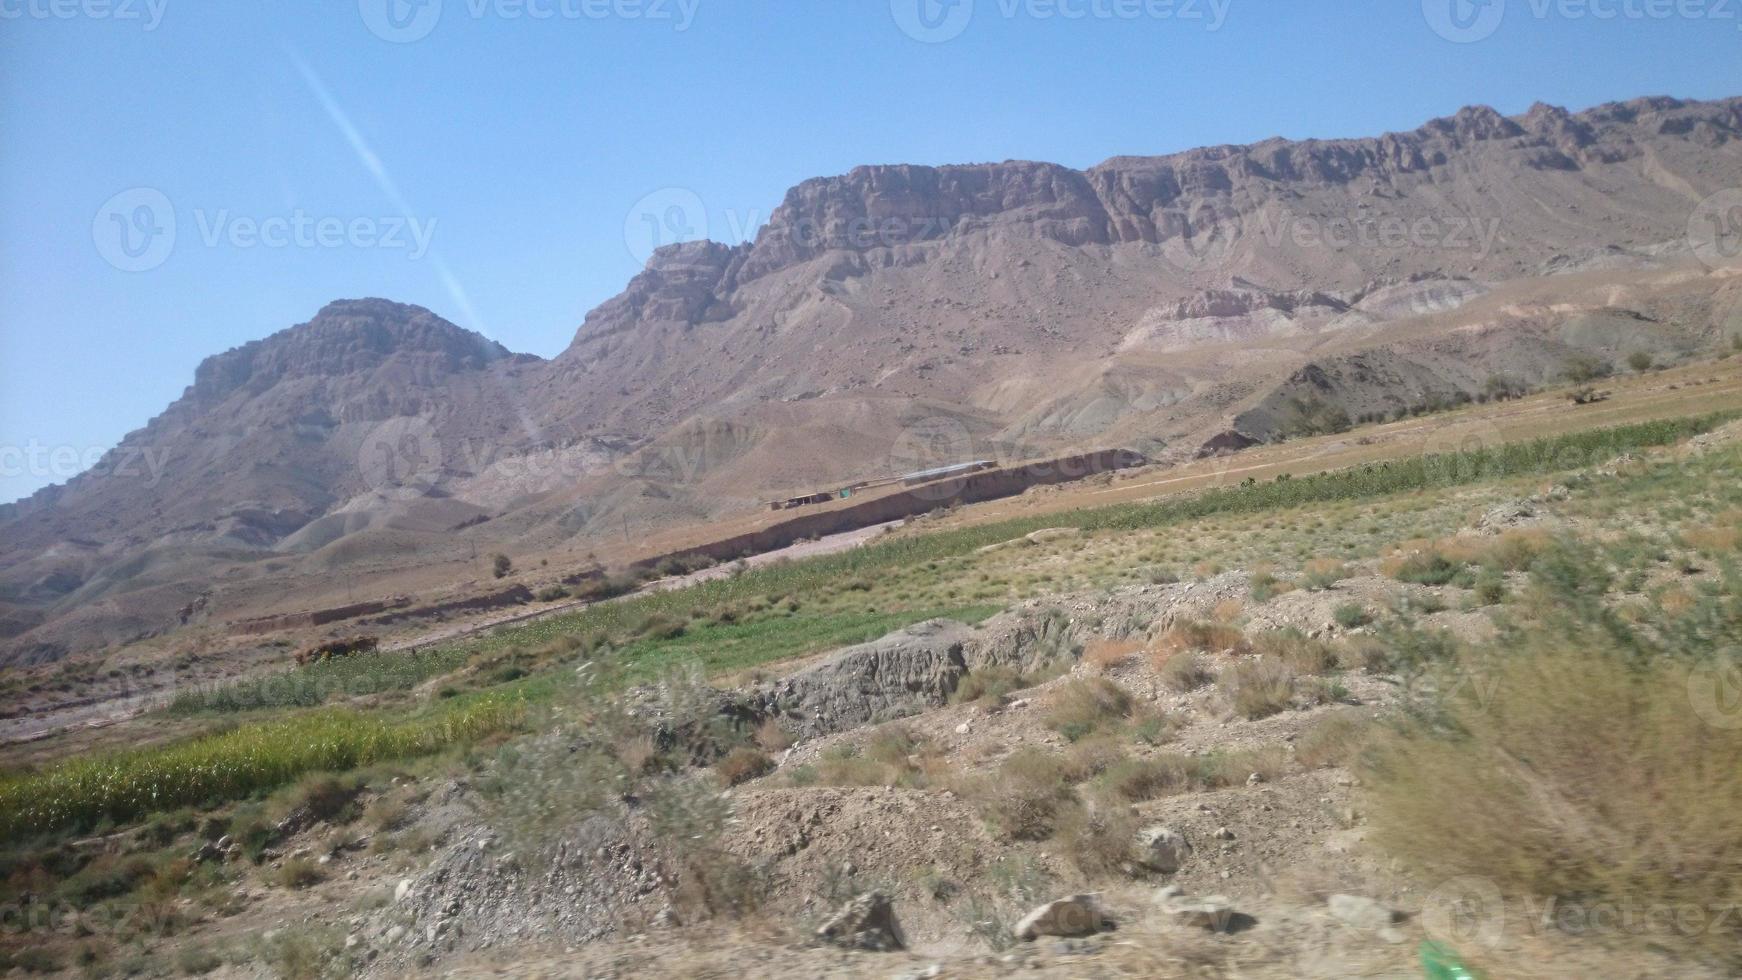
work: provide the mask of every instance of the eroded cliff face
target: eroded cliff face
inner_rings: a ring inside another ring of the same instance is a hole
[[[651,524],[702,520],[789,490],[879,474],[915,426],[947,427],[973,456],[1121,444],[1196,449],[1209,435],[1243,425],[1246,438],[1275,435],[1294,400],[1312,393],[1345,401],[1358,413],[1390,411],[1396,399],[1467,391],[1500,364],[1542,374],[1569,348],[1613,345],[1611,332],[1563,333],[1564,313],[1457,318],[1500,285],[1547,277],[1579,294],[1563,308],[1625,307],[1666,340],[1652,350],[1687,351],[1729,314],[1720,294],[1662,307],[1593,294],[1578,273],[1633,273],[1688,260],[1687,220],[1704,196],[1742,182],[1742,103],[1641,99],[1576,113],[1541,104],[1511,119],[1482,106],[1384,137],[1211,147],[1162,157],[1118,157],[1083,171],[1041,162],[867,167],[794,186],[752,243],[693,242],[661,248],[622,293],[591,311],[568,349],[550,362],[514,354],[423,309],[373,299],[332,303],[306,323],[206,360],[185,393],[91,473],[0,510],[0,624],[19,638],[92,601],[148,586],[193,594],[213,568],[281,551],[325,550],[322,562],[367,561],[330,552],[382,528],[365,453],[382,424],[402,419],[441,450],[422,465],[424,531],[489,516],[474,537],[541,543],[635,518]],[[150,451],[161,464],[150,481],[122,475],[120,463]],[[540,467],[506,465],[525,458],[557,461]],[[153,618],[135,609],[128,629]]]

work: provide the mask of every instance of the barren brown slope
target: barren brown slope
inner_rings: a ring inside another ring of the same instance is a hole
[[[1737,291],[1690,258],[1686,230],[1702,197],[1742,181],[1742,103],[1642,99],[1575,114],[1542,105],[1515,119],[1473,107],[1410,132],[1360,140],[1259,143],[1152,158],[1117,158],[1085,171],[1023,161],[955,167],[874,166],[796,186],[753,244],[692,243],[660,251],[623,294],[590,313],[571,348],[550,362],[511,354],[420,309],[377,301],[335,304],[307,324],[206,362],[185,398],[122,445],[121,455],[151,449],[167,464],[155,481],[102,470],[0,513],[0,637],[10,658],[40,659],[134,638],[233,610],[237,597],[297,581],[367,583],[414,566],[451,567],[450,584],[475,575],[478,552],[528,553],[588,539],[609,559],[612,539],[740,512],[769,496],[970,457],[1040,455],[1060,449],[1119,443],[1159,455],[1192,453],[1207,435],[1236,424],[1261,439],[1276,434],[1279,408],[1305,390],[1362,412],[1477,387],[1499,368],[1541,381],[1573,350],[1615,359],[1637,349],[1673,362],[1725,341],[1736,325]]]

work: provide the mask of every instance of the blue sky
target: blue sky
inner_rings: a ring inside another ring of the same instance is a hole
[[[564,348],[589,308],[617,292],[639,267],[658,227],[731,241],[752,234],[794,182],[877,162],[947,163],[1027,158],[1085,167],[1117,154],[1149,154],[1270,137],[1357,136],[1407,128],[1475,102],[1518,113],[1538,99],[1577,108],[1648,93],[1710,98],[1742,93],[1742,0],[1326,0],[712,0],[0,0],[0,501],[57,481],[179,397],[201,358],[307,319],[332,298],[378,296],[424,305],[515,350],[550,356]]]

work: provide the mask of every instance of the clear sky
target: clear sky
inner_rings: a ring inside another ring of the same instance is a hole
[[[753,234],[792,183],[868,163],[951,163],[1026,158],[1086,167],[1113,155],[1166,153],[1204,144],[1380,134],[1481,102],[1513,114],[1540,100],[1577,108],[1651,93],[1700,98],[1742,94],[1742,0],[1190,0],[0,0],[0,501],[59,480],[178,398],[201,358],[306,320],[332,298],[379,296],[424,305],[515,350],[551,357],[565,347],[588,309],[621,289],[659,235],[697,234],[732,242]]]

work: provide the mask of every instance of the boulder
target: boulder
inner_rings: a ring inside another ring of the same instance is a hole
[[[1207,896],[1191,899],[1175,894],[1167,898],[1163,911],[1180,924],[1215,932],[1227,932],[1240,916],[1225,896]]]
[[[778,683],[767,695],[776,711],[802,719],[795,724],[810,736],[835,732],[882,720],[917,708],[942,706],[966,673],[962,647],[974,630],[961,622],[937,620],[917,624],[868,643],[848,647]]]
[[[1191,851],[1190,844],[1182,834],[1168,827],[1159,825],[1146,828],[1139,833],[1137,840],[1137,863],[1145,869],[1158,873],[1171,874],[1179,871]]]
[[[845,905],[816,931],[818,940],[846,948],[880,952],[906,949],[905,939],[895,916],[891,900],[883,893],[874,891],[857,896]]]
[[[1075,895],[1050,902],[1031,911],[1012,930],[1016,938],[1023,941],[1032,941],[1042,936],[1070,938],[1094,935],[1115,928],[1115,923],[1102,907],[1096,895]]]

